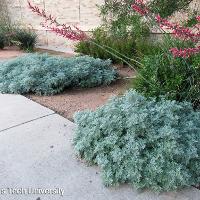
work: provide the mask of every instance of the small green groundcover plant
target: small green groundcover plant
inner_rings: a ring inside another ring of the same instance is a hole
[[[101,167],[102,172],[103,182],[108,186],[116,185],[122,183],[128,183],[139,189],[143,189],[147,188],[158,192],[174,190],[187,186],[196,185],[200,182],[200,112],[194,111],[192,105],[186,101],[181,103],[174,101],[162,99],[158,102],[153,98],[147,98],[138,94],[135,90],[130,90],[123,96],[114,98],[105,105],[95,111],[83,111],[75,114],[75,121],[77,125],[76,133],[74,139],[74,147],[78,155],[87,161],[92,164],[96,164]]]
[[[111,66],[111,61],[109,60],[104,61],[100,59],[95,59],[91,57],[87,56],[68,58],[64,58],[60,57],[50,56],[46,54],[32,54],[21,57],[1,63],[0,64],[0,92],[5,93],[19,93],[17,94],[35,93],[41,95],[51,95],[56,94],[62,92],[65,88],[74,87],[93,87],[98,86],[104,84],[109,84],[116,79],[118,75],[116,71]]]

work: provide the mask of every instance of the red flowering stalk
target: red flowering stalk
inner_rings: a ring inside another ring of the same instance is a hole
[[[67,24],[61,24],[57,21],[55,17],[54,17],[50,14],[49,16],[44,9],[40,9],[39,7],[32,5],[30,1],[28,1],[29,8],[35,13],[43,18],[44,18],[45,22],[43,23],[41,23],[43,27],[50,29],[51,31],[64,37],[65,38],[75,41],[79,41],[88,39],[88,36],[85,34],[86,33],[78,28],[79,27],[73,26],[73,28],[70,26],[65,25]]]
[[[198,43],[200,40],[200,33],[199,29],[200,21],[200,16],[198,16],[196,17],[198,24],[191,28],[183,27],[178,24],[172,23],[166,19],[163,18],[159,15],[154,16],[147,7],[144,3],[143,0],[135,0],[134,4],[132,5],[132,9],[141,15],[147,17],[148,20],[155,20],[155,21],[164,32],[165,32],[164,29],[167,29],[171,31],[174,36],[186,41],[189,40],[190,40],[195,43]],[[200,53],[200,46],[193,48],[177,49],[179,48],[171,48],[170,51],[173,55],[175,57],[185,57],[183,58],[189,57],[193,54],[195,54]]]
[[[190,40],[195,43],[198,43],[200,40],[200,32],[198,26],[198,24],[191,29],[190,28],[186,28],[174,23],[172,23],[167,20],[162,18],[158,15],[155,18],[157,23],[159,24],[161,28],[166,28],[172,31],[172,33],[174,36],[186,41],[189,40]],[[174,57],[178,57],[187,58],[195,54],[196,54],[200,53],[200,46],[196,46],[198,47],[190,48],[179,49],[177,48],[171,48],[170,51],[173,55]],[[199,24],[200,22],[200,18],[198,15],[196,18],[198,22]],[[194,32],[195,28],[197,32],[197,33]]]
[[[200,32],[194,33],[194,28],[193,30],[188,28],[183,27],[177,24],[173,23],[170,22],[166,19],[161,18],[160,15],[156,15],[155,18],[156,22],[160,25],[161,28],[165,28],[172,31],[172,34],[176,37],[180,38],[184,40],[190,40],[194,42],[198,42],[200,39]]]
[[[191,40],[195,42],[199,41],[200,37],[200,32],[196,33],[193,32],[195,31],[188,28],[182,27],[180,25],[173,23],[170,22],[166,19],[161,18],[160,14],[155,16],[155,21],[158,23],[161,28],[165,28],[172,31],[172,34],[177,37],[186,40]],[[150,16],[150,19],[152,19],[152,16],[149,10],[146,6],[143,0],[135,0],[134,4],[132,5],[132,9],[138,13],[143,16]],[[197,18],[198,22],[200,19],[199,15]]]
[[[143,1],[144,0],[135,0],[134,4],[131,5],[133,6],[131,6],[133,10],[140,14],[140,15],[144,16],[148,14],[149,12],[149,11],[145,5]]]
[[[86,40],[91,43],[102,49],[107,52],[119,59],[121,60],[132,68],[136,71],[137,71],[132,64],[131,64],[126,60],[130,60],[133,61],[138,64],[140,64],[138,61],[128,57],[120,53],[114,49],[108,46],[104,45],[100,45],[92,40],[91,38],[86,35],[84,31],[80,30],[78,27],[74,26],[73,25],[73,30],[71,26],[67,26],[66,24],[61,24],[56,20],[57,19],[50,14],[49,16],[44,9],[40,9],[39,7],[35,6],[28,0],[28,5],[32,12],[33,12],[45,19],[46,20],[42,23],[41,24],[42,26],[49,29],[55,33],[68,39],[73,40],[77,40],[79,41]]]
[[[173,55],[174,57],[178,57],[187,58],[191,56],[192,55],[200,53],[200,46],[198,46],[194,48],[187,48],[181,49],[175,48],[171,48],[170,51]]]

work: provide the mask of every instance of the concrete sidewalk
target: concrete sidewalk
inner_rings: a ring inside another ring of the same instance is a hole
[[[59,199],[68,200],[200,200],[200,191],[194,188],[191,188],[177,192],[165,193],[158,195],[151,192],[138,192],[132,188],[126,185],[119,188],[105,188],[102,183],[98,167],[87,167],[86,163],[77,159],[74,154],[72,144],[73,132],[75,125],[71,122],[48,109],[31,101],[20,95],[8,95],[0,94],[0,106],[1,104],[0,114],[0,200],[61,200]],[[38,188],[45,189],[49,189],[45,192],[49,192],[55,193],[50,195],[40,193]]]

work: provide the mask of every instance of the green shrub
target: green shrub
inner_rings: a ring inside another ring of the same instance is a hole
[[[34,49],[36,44],[37,38],[37,37],[36,33],[30,30],[25,29],[21,28],[17,28],[14,30],[14,34],[12,40],[13,38],[13,42],[23,50],[25,51],[32,52]]]
[[[185,100],[190,101],[194,103],[194,107],[200,106],[200,67],[199,63],[200,57],[199,55],[194,56],[191,58],[186,59],[180,58],[173,58],[172,55],[163,53],[163,54],[154,55],[146,56],[142,61],[143,67],[140,69],[139,74],[135,80],[134,79],[133,87],[137,89],[137,91],[142,92],[146,96],[153,96],[158,97],[163,94],[167,99],[169,99],[180,101],[184,101]]]
[[[148,39],[142,38],[144,39],[140,39],[136,40],[136,46],[137,56],[140,58],[142,58],[147,55],[154,55],[162,52],[161,43],[162,42],[155,41]]]
[[[24,28],[22,28],[15,24],[4,23],[0,23],[0,31],[5,37],[5,45],[8,46],[16,45],[20,47],[22,50],[30,52],[33,51],[37,41],[37,35],[34,31]]]
[[[131,37],[119,37],[107,34],[109,33],[105,31],[105,30],[101,28],[97,28],[92,34],[92,39],[88,41],[82,41],[77,44],[75,48],[75,51],[82,54],[91,56],[97,58],[106,59],[110,59],[115,63],[123,63],[123,61],[122,60],[117,58],[110,53],[101,48],[94,44],[95,43],[102,46],[106,45],[107,46],[111,48],[113,48],[108,50],[115,54],[117,53],[115,51],[117,51],[121,54],[125,55],[126,57],[133,58],[135,54],[135,45],[136,47],[135,40]],[[112,49],[116,50],[114,51]]]
[[[75,121],[77,125],[74,141],[74,146],[76,153],[90,163],[100,166],[104,183],[108,186],[115,185],[121,183],[129,183],[138,188],[146,188],[158,191],[164,191],[175,190],[186,186],[195,185],[200,182],[200,112],[194,112],[191,104],[186,102],[180,103],[173,101],[162,99],[158,103],[154,98],[148,99],[140,95],[134,91],[129,91],[124,96],[114,98],[105,105],[95,111],[86,111],[80,112],[75,115]]]
[[[148,22],[141,17],[136,14],[131,7],[131,5],[135,2],[132,0],[114,0],[116,1],[110,0],[106,0],[105,3],[99,6],[100,14],[104,23],[104,25],[108,27],[108,30],[115,34],[119,34],[124,36],[130,33],[135,35],[137,39],[150,33],[149,26],[154,24],[149,24]],[[191,0],[151,0],[151,1],[144,2],[150,10],[155,13],[161,15],[161,17],[166,18],[170,16],[179,11],[182,11],[187,8],[187,11],[192,10],[196,10],[195,7],[188,9],[189,4],[191,3]]]
[[[13,31],[11,31],[11,27],[8,23],[2,22],[0,22],[0,28],[1,42],[3,39],[4,46],[9,46],[11,42],[11,38],[10,35],[12,34],[9,34]]]
[[[188,6],[191,4],[192,0],[175,0],[177,1],[171,0],[153,0],[153,1],[148,2],[150,10],[156,14],[160,14],[162,16],[160,17],[166,18],[172,15],[177,12],[180,12],[192,10],[196,10],[195,5],[194,7]]]
[[[185,48],[194,47],[194,43],[190,41],[183,41],[166,34],[159,35],[155,34],[152,34],[152,37],[146,38],[140,38],[136,40],[136,45],[137,55],[141,58],[143,58],[145,56],[161,54],[165,53],[169,53],[169,49],[174,47],[181,48]]]
[[[112,68],[110,60],[104,61],[86,56],[82,57],[65,58],[49,56],[46,54],[32,54],[22,57],[6,62],[0,63],[0,92],[5,93],[20,93],[18,94],[32,93],[48,95],[56,94],[62,92],[65,88],[74,87],[94,87],[103,84],[109,84],[116,79],[117,75],[116,71]]]
[[[4,34],[0,32],[0,49],[3,49],[5,45],[5,35]]]

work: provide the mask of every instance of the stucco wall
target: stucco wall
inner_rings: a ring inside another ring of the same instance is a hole
[[[87,31],[92,29],[99,25],[101,22],[96,4],[100,4],[104,3],[104,0],[32,0],[32,3],[40,7],[41,8],[45,8],[47,12],[53,14],[54,17],[55,15],[60,22],[70,24],[75,24],[83,30]],[[12,22],[22,24],[26,26],[31,27],[36,30],[39,36],[38,39],[40,44],[45,45],[66,45],[66,42],[69,46],[71,42],[68,42],[64,39],[60,37],[55,36],[55,34],[43,29],[40,25],[41,21],[41,18],[33,13],[29,10],[27,4],[27,0],[7,0],[8,10]]]
[[[106,0],[31,0],[31,2],[41,8],[45,9],[47,13],[50,13],[56,16],[59,22],[70,24],[74,24],[82,29],[82,30],[87,31],[91,30],[101,24],[101,21],[99,16],[99,12],[96,5],[102,5]],[[0,0],[6,2],[8,6],[8,13],[12,22],[24,25],[35,29],[38,35],[38,40],[39,44],[44,45],[55,45],[53,46],[66,45],[70,46],[74,44],[61,37],[59,37],[47,30],[46,30],[40,26],[41,21],[42,21],[40,17],[33,13],[28,9],[27,0]],[[200,9],[200,0],[193,0],[192,6],[196,8]],[[176,17],[176,21],[180,21],[180,20],[184,19],[183,14],[177,13]],[[154,30],[153,32],[158,32]]]

